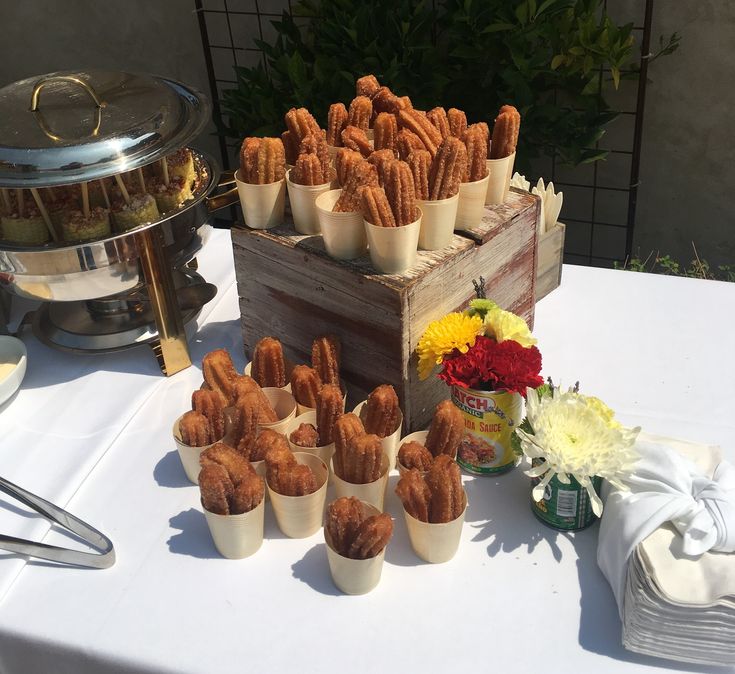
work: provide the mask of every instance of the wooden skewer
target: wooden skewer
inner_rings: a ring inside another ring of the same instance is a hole
[[[138,168],[137,170],[137,174],[142,194],[146,194],[146,189],[144,177],[143,173],[142,168]]]
[[[58,242],[58,237],[52,222],[39,193],[37,188],[30,188],[32,196],[35,201],[38,208],[50,234],[54,242]]]
[[[16,189],[16,194],[18,205],[18,214],[20,218],[23,218],[25,214],[23,194],[23,189]]]
[[[106,206],[108,210],[111,208],[111,203],[104,182],[102,179],[98,181],[101,189]]]
[[[81,183],[82,203],[84,218],[87,219],[90,217],[90,210],[88,188],[88,183],[86,182]]]
[[[9,190],[6,188],[1,188],[0,191],[5,208],[8,214],[10,214],[12,210],[12,202],[10,196]]]
[[[118,174],[114,176],[114,177],[123,197],[126,204],[130,205],[130,197],[121,176]]]
[[[162,173],[164,184],[168,187],[170,183],[169,173],[168,168],[167,159],[163,158],[161,161],[162,165]]]

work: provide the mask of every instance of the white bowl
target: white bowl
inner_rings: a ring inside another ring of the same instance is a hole
[[[27,351],[23,342],[15,337],[7,336],[0,336],[0,367],[3,371],[0,372],[0,404],[5,402],[18,390],[25,375],[27,363]],[[7,363],[11,364],[13,368],[5,368],[1,365]]]

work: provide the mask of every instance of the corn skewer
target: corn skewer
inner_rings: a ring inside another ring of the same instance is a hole
[[[58,242],[58,237],[47,210],[42,200],[37,188],[32,188],[30,189],[33,199],[34,199],[49,232],[54,242]]]

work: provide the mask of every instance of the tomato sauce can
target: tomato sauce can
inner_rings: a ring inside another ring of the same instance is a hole
[[[457,460],[464,470],[479,475],[496,475],[512,469],[518,462],[519,458],[512,449],[511,438],[523,418],[523,400],[519,393],[504,391],[482,391],[453,386],[451,394],[452,401],[463,414],[465,426],[465,435],[460,445]]]

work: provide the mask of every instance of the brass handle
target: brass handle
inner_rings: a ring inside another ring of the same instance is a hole
[[[210,212],[213,212],[238,203],[239,198],[237,186],[223,193],[215,196],[208,197],[206,201],[207,206]]]
[[[38,109],[41,90],[48,84],[52,82],[63,81],[70,82],[78,85],[87,92],[97,108],[103,107],[103,104],[92,87],[88,83],[77,77],[72,75],[52,75],[39,79],[35,84],[32,93],[30,107],[30,112],[36,112]]]

